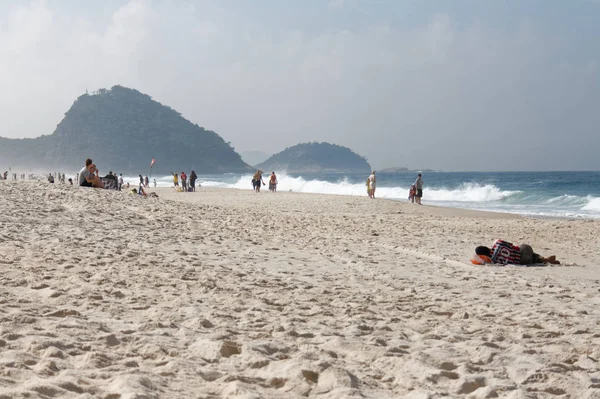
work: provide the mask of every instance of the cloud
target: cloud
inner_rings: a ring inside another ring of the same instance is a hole
[[[593,107],[599,99],[597,52],[570,58],[573,44],[525,19],[514,28],[486,24],[475,19],[459,23],[451,14],[433,14],[422,23],[406,27],[382,19],[368,26],[333,30],[290,29],[273,32],[263,21],[253,21],[205,1],[193,4],[159,3],[134,0],[117,7],[108,20],[70,14],[39,0],[15,7],[0,21],[0,83],[5,90],[0,95],[0,135],[12,137],[36,136],[50,133],[74,99],[88,87],[92,90],[117,84],[133,87],[182,112],[189,120],[216,131],[239,150],[264,150],[271,153],[301,141],[326,140],[349,146],[368,157],[374,166],[408,166],[450,169],[508,169],[579,168],[593,163],[584,156],[593,142],[593,130],[600,122]],[[498,143],[504,143],[511,151],[500,151]],[[562,140],[567,130],[574,140]]]

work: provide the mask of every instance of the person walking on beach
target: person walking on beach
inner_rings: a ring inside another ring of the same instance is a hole
[[[371,188],[370,183],[371,181],[369,177],[368,177],[366,181],[367,193],[369,198],[371,198]]]
[[[252,181],[254,190],[258,193],[260,192],[261,184],[264,185],[266,185],[265,184],[262,178],[262,172],[261,170],[257,170],[257,171],[254,175]]]
[[[189,177],[189,183],[191,190],[191,191],[195,192],[195,184],[197,177],[197,176],[194,170],[192,170]]]
[[[180,179],[181,177],[181,185],[184,192],[187,192],[187,175],[182,170],[181,174]]]
[[[421,201],[423,184],[422,175],[419,173],[414,185],[416,189],[415,199],[417,204],[422,205]]]
[[[142,175],[140,173],[139,176],[139,186],[143,186],[144,184],[144,179]]]
[[[120,174],[118,180],[118,191],[121,191],[122,189],[123,183],[123,179],[122,174]]]
[[[149,179],[147,175],[145,177],[144,184],[145,182],[145,187],[149,187]]]
[[[374,199],[375,198],[376,180],[375,171],[372,171],[372,173],[369,177],[370,187],[370,198]]]
[[[269,190],[272,192],[276,192],[276,188],[278,183],[277,180],[277,178],[274,171],[273,171],[270,177],[269,182]]]
[[[153,179],[154,188],[155,186],[156,188],[157,182],[156,184],[156,179]]]

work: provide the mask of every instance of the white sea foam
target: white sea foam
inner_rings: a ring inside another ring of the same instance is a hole
[[[518,192],[502,190],[493,185],[480,185],[472,183],[466,183],[455,189],[434,188],[425,190],[427,199],[433,201],[483,202],[498,201]],[[366,184],[351,183],[345,179],[335,182],[331,182],[319,180],[306,180],[302,177],[280,176],[278,178],[278,190],[308,193],[366,196]],[[212,187],[246,189],[252,189],[251,182],[252,176],[242,176],[237,182],[230,183],[219,181],[205,181],[201,184],[207,187]],[[380,198],[399,199],[408,198],[408,187],[380,187],[376,191],[376,196]],[[265,181],[269,178],[265,176]]]
[[[503,190],[492,184],[481,184],[469,182],[454,188],[434,187],[424,187],[424,204],[435,205],[538,216],[573,217],[600,218],[600,198],[588,196],[576,196],[567,194],[549,198],[537,193]],[[278,191],[291,191],[295,192],[342,195],[366,196],[366,185],[362,183],[353,183],[346,179],[333,182],[315,179],[306,179],[302,177],[294,177],[279,173],[278,178]],[[198,182],[204,187],[252,190],[251,178],[253,177],[249,174],[240,177],[239,175],[200,176]],[[376,192],[376,197],[397,200],[406,200],[408,195],[408,187],[386,187],[379,185]],[[165,187],[172,186],[172,176],[156,177],[157,187]],[[131,177],[124,179],[136,185],[139,181],[137,177]],[[264,180],[268,183],[268,175],[264,175]]]
[[[591,211],[600,212],[600,198],[596,197],[590,197],[587,197],[588,201],[586,205],[585,205],[580,209],[587,211]]]

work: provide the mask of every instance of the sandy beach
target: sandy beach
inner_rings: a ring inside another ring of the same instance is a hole
[[[156,189],[159,199],[106,190],[84,189],[45,182],[0,182],[0,398],[299,398],[600,398],[600,265],[600,220],[532,219],[509,215],[440,208],[362,197],[206,189],[180,194],[171,189]],[[544,267],[481,267],[468,262],[477,245],[490,245],[498,238],[531,244],[542,255],[556,255],[564,265]]]

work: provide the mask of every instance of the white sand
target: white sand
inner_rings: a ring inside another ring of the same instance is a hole
[[[366,397],[371,398],[551,398],[600,398],[599,221],[537,220],[503,215],[445,209],[354,197],[201,189],[196,193],[176,193],[169,189],[158,190],[159,200],[129,194],[32,182],[0,182],[0,398],[291,398],[304,396],[326,398]],[[570,266],[534,268],[473,266],[467,262],[476,245],[490,245],[497,238],[530,243],[540,254],[555,254]]]

